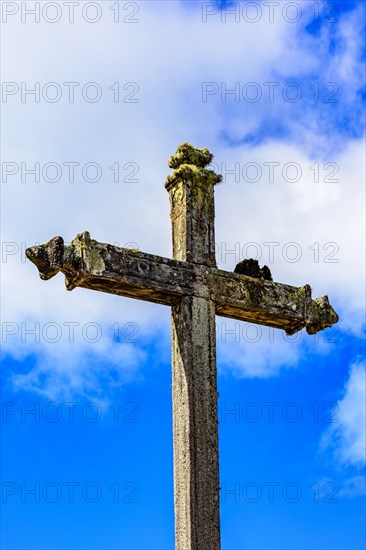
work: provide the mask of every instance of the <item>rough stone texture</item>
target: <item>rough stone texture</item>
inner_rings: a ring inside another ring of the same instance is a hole
[[[199,169],[186,165],[182,165],[177,170],[168,180],[167,187],[170,197],[173,247],[173,257],[179,260],[213,266],[215,265],[215,243],[214,220],[215,216],[214,205],[214,185],[217,180],[213,179],[210,171],[203,168]]]
[[[90,238],[89,233],[85,232],[76,237],[68,246],[64,246],[62,237],[56,237],[46,244],[27,249],[26,255],[38,268],[42,279],[48,279],[54,276],[60,271],[66,276],[66,286],[68,290],[80,287],[172,306],[185,296],[194,296],[212,300],[215,304],[215,314],[244,321],[262,324],[286,330],[290,335],[305,327],[310,334],[325,329],[338,321],[338,317],[330,305],[327,296],[312,300],[310,286],[297,287],[224,271],[216,268],[162,257],[98,242]]]
[[[210,300],[186,295],[172,310],[172,383],[173,405],[174,455],[174,486],[176,550],[220,550],[219,477],[218,448],[218,429],[216,372],[215,325],[215,304]]]
[[[88,232],[81,233],[66,247],[61,237],[56,237],[44,245],[28,248],[26,255],[38,268],[42,279],[50,279],[60,271],[65,275],[67,290],[80,287],[172,306],[172,350],[175,512],[176,550],[220,550],[218,437],[217,426],[216,351],[215,314],[283,329],[290,335],[305,327],[308,333],[313,334],[337,322],[338,317],[326,296],[312,300],[310,286],[296,287],[273,282],[270,271],[253,260],[242,261],[236,268],[237,274],[216,269],[214,233],[214,186],[222,178],[205,167],[213,158],[207,149],[193,148],[189,143],[183,143],[168,163],[176,171],[167,178],[166,187],[170,196],[173,243],[173,260],[128,249],[120,248],[91,239]]]
[[[60,237],[55,237],[43,245],[35,246],[27,249],[26,254],[29,259],[36,265],[39,271],[40,277],[43,280],[48,280],[55,276],[62,268],[63,264],[64,246],[64,240]]]
[[[211,162],[214,156],[209,152],[207,148],[196,148],[187,142],[184,142],[179,146],[174,154],[170,158],[168,162],[169,167],[175,169],[179,168],[182,164],[186,164],[198,167],[203,168]]]
[[[207,293],[207,276],[216,264],[215,258],[214,207],[214,185],[222,179],[204,166],[212,161],[212,156],[207,150],[195,149],[185,142],[169,162],[169,166],[176,168],[174,174],[168,177],[166,185],[170,197],[174,260],[192,263],[193,279],[192,289],[194,295],[184,297],[172,309],[172,373],[174,457],[175,515],[175,550],[220,550],[219,468],[216,354],[215,303]],[[201,266],[201,274],[197,268],[196,264]]]

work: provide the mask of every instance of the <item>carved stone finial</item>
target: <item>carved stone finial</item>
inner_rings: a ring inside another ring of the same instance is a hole
[[[213,159],[213,155],[205,148],[196,148],[187,142],[185,142],[178,147],[176,153],[170,157],[168,163],[169,167],[175,170],[172,174],[167,177],[165,186],[169,192],[173,186],[183,180],[192,182],[194,186],[203,188],[222,182],[222,175],[216,173],[212,170],[205,168]]]
[[[187,142],[184,142],[179,146],[174,154],[169,158],[168,164],[170,168],[175,169],[179,168],[182,164],[186,164],[193,165],[197,167],[203,168],[209,164],[213,160],[213,155],[209,152],[207,148],[196,148]]]

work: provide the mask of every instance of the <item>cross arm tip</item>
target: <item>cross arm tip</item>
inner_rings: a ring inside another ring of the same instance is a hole
[[[67,247],[62,237],[58,236],[51,239],[47,243],[30,247],[26,249],[26,257],[35,264],[38,269],[41,280],[48,280],[54,277],[58,272],[62,272],[66,278],[66,286],[67,290],[72,290],[79,285],[81,280],[83,279],[85,263],[87,268],[93,267],[98,267],[101,262],[96,266],[94,266],[98,259],[98,253],[95,253],[94,246],[95,242],[91,238],[89,232],[85,231],[76,236]],[[89,265],[93,262],[93,266]]]
[[[27,248],[25,253],[27,258],[35,264],[38,269],[41,280],[48,280],[53,277],[61,270],[64,250],[64,241],[62,237],[56,236],[46,243],[42,245],[38,245]]]
[[[327,295],[312,300],[311,306],[310,317],[306,324],[306,329],[307,333],[311,335],[315,334],[320,331],[330,327],[335,324],[339,321],[339,316],[331,305],[329,299]]]

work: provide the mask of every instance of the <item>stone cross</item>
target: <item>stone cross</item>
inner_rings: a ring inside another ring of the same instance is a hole
[[[158,256],[97,242],[86,232],[79,234],[67,247],[61,237],[55,237],[46,244],[27,248],[26,255],[38,268],[42,279],[48,280],[60,271],[66,276],[66,289],[71,290],[80,287],[171,306],[174,466],[175,550],[220,550],[218,425],[215,315],[256,323],[285,330],[288,335],[305,328],[310,335],[339,321],[326,296],[312,301],[310,285],[295,287],[273,282],[268,267],[260,268],[254,260],[242,261],[233,273],[217,269],[215,258],[214,216],[214,186],[221,181],[221,176],[206,168],[213,158],[207,149],[193,148],[189,143],[183,143],[169,161],[169,166],[175,170],[167,179],[166,185],[170,198],[173,247],[173,260]]]

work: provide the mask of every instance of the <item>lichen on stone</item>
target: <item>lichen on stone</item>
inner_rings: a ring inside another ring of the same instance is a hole
[[[101,274],[105,269],[105,264],[97,246],[98,242],[90,238],[90,232],[84,232],[77,235],[74,240],[70,244],[70,248],[74,256],[78,256],[81,260],[81,264],[83,269],[95,274]]]
[[[63,265],[64,243],[63,238],[58,236],[52,239],[43,245],[31,247],[26,250],[26,256],[38,267],[40,278],[43,280],[48,280],[55,276],[59,272]]]
[[[306,329],[309,334],[314,334],[331,326],[339,321],[339,317],[329,302],[328,296],[321,296],[312,301],[311,316],[311,320],[307,325]]]
[[[187,181],[191,181],[196,185],[214,185],[222,181],[222,176],[209,169],[197,167],[197,166],[189,164],[181,164],[171,175],[167,176],[166,187],[169,187],[176,182],[183,179]]]
[[[213,155],[206,149],[195,148],[187,142],[179,146],[175,154],[169,159],[168,163],[170,167],[175,169],[173,173],[167,177],[165,187],[169,191],[181,181],[184,181],[192,190],[198,199],[203,199],[208,187],[216,185],[222,181],[222,176],[209,169],[204,168],[211,162]]]
[[[187,142],[183,142],[177,149],[176,152],[170,158],[168,162],[169,167],[175,169],[179,168],[183,164],[187,164],[203,168],[211,162],[214,156],[209,152],[207,148],[196,148]]]

